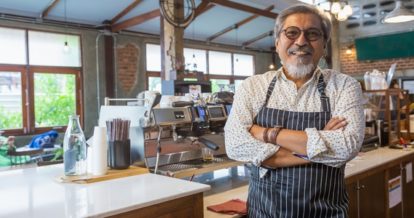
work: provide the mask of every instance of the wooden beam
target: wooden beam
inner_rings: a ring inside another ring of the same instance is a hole
[[[42,13],[41,12],[40,18],[44,18],[47,17],[50,12],[60,0],[52,0],[50,3]]]
[[[206,1],[202,1],[197,7],[195,10],[195,12],[194,19],[203,13],[209,10],[215,6],[214,4],[210,4],[210,3]]]
[[[251,44],[268,36],[272,36],[273,34],[273,30],[272,30],[268,32],[266,32],[264,33],[251,39],[247,41],[242,43],[242,46],[245,47]]]
[[[118,20],[124,16],[133,9],[140,3],[143,1],[141,0],[136,0],[133,2],[118,14],[113,18],[112,17],[111,24],[115,24]]]
[[[209,42],[226,33],[234,29],[236,29],[245,24],[249,22],[258,17],[260,16],[256,14],[255,14],[241,21],[226,28],[209,37],[208,37],[207,41],[209,41]],[[265,9],[265,11],[269,11],[273,10],[274,6],[273,4]]]
[[[160,12],[159,8],[141,15],[136,16],[127,20],[123,21],[113,25],[112,28],[112,32],[117,32],[130,27],[133,26],[140,24],[149,20],[160,16]]]
[[[249,6],[242,4],[237,3],[232,1],[224,0],[205,0],[212,3],[235,9],[251,13],[256,14],[262,16],[268,17],[274,19],[278,16],[277,14],[272,12],[263,10]]]

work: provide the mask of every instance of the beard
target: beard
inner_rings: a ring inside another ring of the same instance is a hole
[[[313,72],[314,68],[314,64],[312,63],[308,64],[299,63],[295,64],[285,64],[283,65],[286,69],[290,76],[296,79],[302,79]]]
[[[285,68],[291,77],[295,78],[296,79],[302,79],[312,73],[315,67],[315,66],[312,62],[312,55],[314,51],[313,48],[307,45],[301,46],[295,46],[295,45],[288,49],[288,54],[293,55],[294,55],[298,52],[307,54],[309,55],[302,56],[298,56],[297,59],[296,63],[285,63],[287,64],[282,63]]]

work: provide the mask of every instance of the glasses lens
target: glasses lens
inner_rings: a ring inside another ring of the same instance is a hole
[[[301,32],[301,30],[297,27],[291,26],[293,27],[289,27],[284,30],[285,34],[285,36],[289,39],[293,40],[298,38],[300,36]]]
[[[320,30],[315,28],[311,28],[305,31],[305,37],[310,41],[314,41],[320,39],[322,36],[322,34]]]

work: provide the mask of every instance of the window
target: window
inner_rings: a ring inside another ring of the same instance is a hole
[[[207,72],[206,56],[206,52],[207,51],[203,50],[188,48],[184,48],[185,65],[185,69],[191,71],[198,71],[202,72],[206,74]]]
[[[65,126],[67,125],[69,116],[76,113],[76,74],[68,74],[52,72],[53,73],[44,73],[34,72],[34,91],[35,123],[35,127]]]
[[[148,77],[148,90],[151,91],[157,91],[161,93],[161,78],[159,77]]]
[[[0,129],[5,130],[7,134],[19,135],[20,134],[34,134],[43,132],[53,128],[61,128],[67,125],[68,121],[68,116],[72,114],[80,114],[82,118],[81,95],[82,91],[81,82],[81,70],[80,72],[81,60],[80,37],[75,35],[60,34],[26,30],[5,28],[0,28],[0,39],[5,41],[0,46],[1,48],[6,49],[1,53],[10,54],[19,54],[12,57],[0,57]],[[66,39],[70,47],[69,53],[63,50],[64,43]],[[13,46],[4,46],[4,44],[15,45]],[[27,59],[29,59],[29,63],[25,63]],[[25,50],[29,50],[27,55]],[[28,42],[26,46],[26,39]]]
[[[0,52],[0,64],[26,64],[26,49],[25,34],[25,30],[18,29],[4,28],[0,28]]]
[[[146,67],[147,71],[161,71],[161,50],[159,45],[150,44],[146,44]]]
[[[186,70],[203,72],[207,78],[211,81],[212,87],[212,92],[223,91],[230,91],[234,92],[242,81],[249,76],[254,75],[254,57],[253,55],[207,50],[191,48],[184,48],[185,68]],[[147,89],[161,91],[161,80],[160,76],[161,66],[161,53],[159,45],[147,44],[146,49],[147,83]],[[194,74],[188,74],[184,80],[187,81],[192,81],[196,80]]]
[[[230,85],[230,80],[222,79],[210,79],[211,83],[212,91],[212,93],[222,91],[229,91],[232,89],[228,86]]]
[[[34,31],[29,31],[29,61],[31,65],[52,66],[60,66],[79,67],[81,66],[80,51],[80,40],[79,36],[62,34],[50,33]],[[69,47],[68,51],[63,51],[63,46],[66,41]]]
[[[234,54],[233,62],[234,68],[234,75],[241,76],[251,76],[254,74],[253,57],[252,55],[236,54]]]
[[[213,51],[209,51],[209,74],[222,75],[232,75],[232,70],[231,53]]]
[[[0,71],[0,129],[19,129],[23,128],[23,119],[22,90],[22,79],[21,72],[5,71]]]

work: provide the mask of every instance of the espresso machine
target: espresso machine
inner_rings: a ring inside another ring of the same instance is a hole
[[[138,166],[147,167],[151,172],[180,178],[187,177],[216,170],[240,165],[241,163],[231,160],[226,156],[223,128],[227,119],[227,113],[226,106],[222,104],[199,104],[192,102],[172,102],[171,106],[163,107],[149,103],[142,103],[123,105],[105,105],[101,107],[99,123],[105,126],[105,121],[111,119],[116,118],[131,119],[130,133],[131,149],[131,164]],[[213,151],[214,157],[212,161],[203,161],[202,156],[202,150],[206,147]],[[137,99],[138,102],[148,101],[144,99]]]

